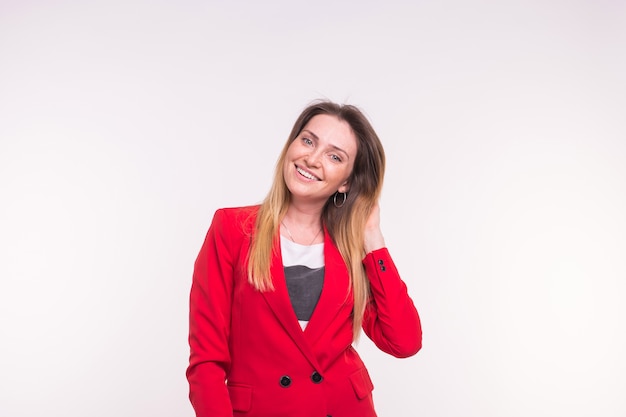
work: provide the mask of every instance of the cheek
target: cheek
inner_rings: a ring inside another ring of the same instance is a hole
[[[288,147],[285,158],[285,162],[287,163],[291,160],[295,159],[297,157],[298,151],[297,146],[294,145],[295,142],[291,142],[293,143]]]
[[[345,173],[346,179],[350,177],[352,174],[354,166],[354,163],[351,163],[347,168],[346,166]]]
[[[282,170],[283,172],[283,177],[285,177],[289,172],[291,167],[293,166],[291,160],[288,158],[286,158],[283,164]]]
[[[286,155],[286,161],[297,159],[301,156],[302,152],[302,149],[298,147],[296,143],[292,141],[292,143],[288,149]]]
[[[350,176],[352,172],[352,167],[343,166],[343,167],[335,169],[334,173],[334,177],[335,177],[338,183],[342,183],[349,179]]]

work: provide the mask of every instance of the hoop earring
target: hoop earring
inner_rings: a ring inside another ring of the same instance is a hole
[[[333,199],[333,203],[336,208],[340,208],[343,207],[346,201],[347,197],[347,193],[340,193],[337,191],[334,195]],[[343,196],[343,201],[340,203],[342,204],[337,204],[337,196],[338,194],[342,194]]]

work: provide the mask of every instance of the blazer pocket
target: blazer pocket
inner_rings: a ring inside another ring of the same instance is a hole
[[[252,392],[253,390],[251,386],[239,384],[229,384],[228,389],[232,407],[234,411],[245,412],[251,410],[252,400]]]
[[[364,367],[348,376],[351,382],[356,395],[359,400],[363,399],[370,395],[374,388],[372,381],[366,368]]]

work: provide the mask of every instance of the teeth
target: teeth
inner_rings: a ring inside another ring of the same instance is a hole
[[[312,175],[298,167],[296,167],[297,171],[302,175],[309,179],[314,180],[318,180],[320,179]]]

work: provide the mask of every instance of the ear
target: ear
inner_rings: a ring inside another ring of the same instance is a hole
[[[338,189],[338,192],[341,193],[347,193],[349,190],[350,186],[349,181],[345,181]]]

